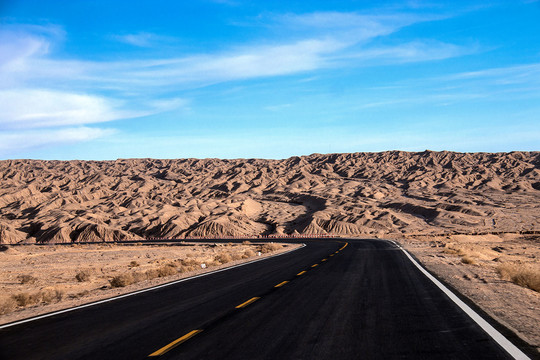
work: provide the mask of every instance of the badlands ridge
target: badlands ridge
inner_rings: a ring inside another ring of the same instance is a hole
[[[482,153],[424,152],[414,153],[391,151],[378,153],[317,154],[280,160],[242,159],[229,160],[209,159],[121,159],[114,161],[64,161],[12,160],[0,161],[0,243],[113,241],[159,237],[244,236],[294,234],[329,234],[363,236],[392,236],[464,233],[527,232],[540,230],[540,152]]]

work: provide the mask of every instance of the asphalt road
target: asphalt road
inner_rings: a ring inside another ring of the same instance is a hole
[[[348,244],[331,239],[307,242],[307,246],[291,253],[129,297],[10,327],[0,330],[0,359],[142,359],[147,358],[166,359],[418,359],[507,359],[511,357],[429,280],[391,243],[378,240],[347,240]]]

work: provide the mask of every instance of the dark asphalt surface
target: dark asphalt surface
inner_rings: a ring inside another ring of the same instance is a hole
[[[319,241],[306,241],[307,246],[294,252],[141,294],[0,330],[0,359],[143,359],[191,331],[199,329],[203,331],[156,358],[167,359],[484,359],[509,359],[508,355],[432,283],[391,243],[378,240],[347,240],[350,244],[330,258],[345,243],[330,239]],[[242,308],[235,307],[254,297],[261,298]],[[284,281],[290,281],[279,288],[274,286]]]

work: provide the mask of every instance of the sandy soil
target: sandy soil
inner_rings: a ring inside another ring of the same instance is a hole
[[[524,340],[540,352],[540,293],[524,286],[517,285],[508,277],[504,277],[497,269],[510,265],[519,270],[527,270],[535,282],[540,285],[540,236],[524,236],[516,234],[472,236],[459,235],[440,237],[424,236],[398,240],[405,248],[413,254],[431,271],[443,279],[482,308],[488,314],[515,332]]]
[[[290,250],[301,245],[277,244],[266,245],[248,244],[192,244],[187,243],[180,245],[126,245],[122,246],[108,244],[61,246],[12,246],[0,252],[0,309],[9,312],[0,316],[0,324],[9,322],[110,297],[186,277]],[[111,287],[111,280],[120,275],[155,271],[162,268],[174,269],[175,274],[142,281],[123,287]],[[5,308],[7,302],[13,303],[12,297],[22,294],[39,294],[45,294],[39,303],[26,306],[15,306],[10,309]],[[88,274],[88,278],[80,277],[81,272]],[[206,268],[200,266],[204,263]]]

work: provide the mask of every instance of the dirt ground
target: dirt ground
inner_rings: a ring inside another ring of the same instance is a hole
[[[397,240],[430,270],[450,284],[478,305],[488,314],[512,330],[525,341],[536,348],[540,352],[540,265],[540,237],[511,234],[503,235],[479,235],[475,236],[457,235],[442,237],[422,236],[415,238]]]
[[[69,307],[80,305],[201,273],[225,267],[290,250],[301,245],[277,244],[267,244],[261,245],[248,243],[241,244],[228,244],[212,243],[204,244],[146,245],[139,244],[127,245],[97,244],[85,245],[3,246],[0,252],[0,324],[6,323]]]

